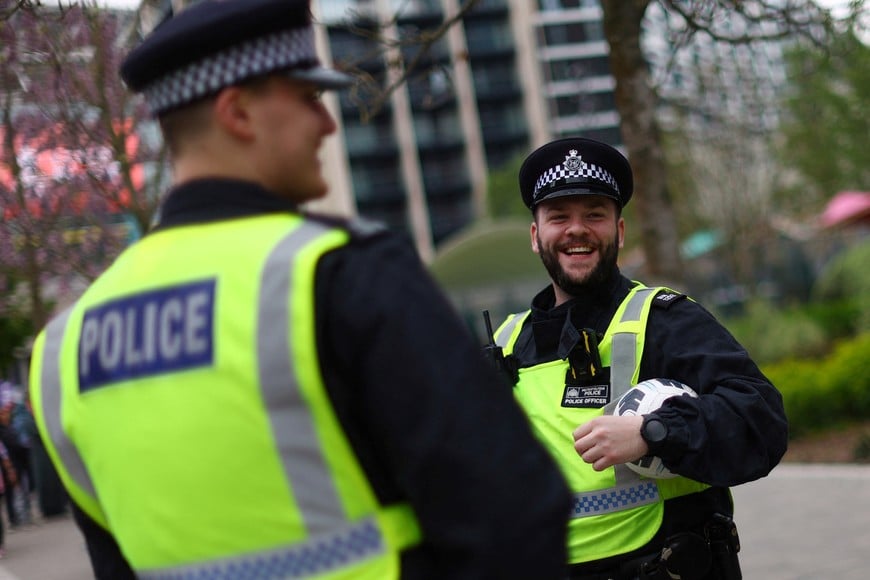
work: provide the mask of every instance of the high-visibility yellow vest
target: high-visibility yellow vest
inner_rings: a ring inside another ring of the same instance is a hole
[[[567,392],[565,379],[569,362],[559,359],[519,370],[519,380],[514,390],[516,398],[531,420],[533,430],[560,466],[574,496],[573,510],[568,525],[568,555],[570,564],[589,562],[629,552],[643,546],[651,540],[661,525],[664,500],[705,490],[708,485],[681,477],[654,480],[642,477],[622,464],[597,472],[579,456],[574,448],[573,431],[579,425],[605,413],[612,414],[617,400],[637,382],[644,343],[645,330],[652,301],[661,288],[648,288],[639,284],[633,288],[617,310],[599,346],[602,365],[611,369],[610,382],[603,387],[611,392],[605,397],[611,401],[603,407],[593,408],[563,407],[562,402]],[[511,354],[525,319],[530,313],[526,312],[509,316],[496,332],[496,340],[506,355]]]
[[[121,550],[140,578],[371,578],[399,578],[399,551],[420,541],[417,521],[409,505],[380,506],[335,414],[323,382],[315,340],[314,295],[315,267],[322,254],[349,242],[349,232],[290,214],[270,215],[171,228],[151,234],[125,252],[76,304],[50,323],[35,342],[31,375],[32,400],[37,423],[50,455],[73,501],[116,538]]]

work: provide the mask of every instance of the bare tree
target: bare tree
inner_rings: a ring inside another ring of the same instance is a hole
[[[33,10],[41,5],[40,0],[0,0],[0,22],[10,20],[16,13]]]
[[[635,211],[641,226],[647,273],[651,278],[674,282],[683,281],[683,270],[680,257],[677,222],[668,183],[666,158],[658,115],[660,101],[649,73],[649,63],[641,47],[642,23],[653,0],[602,0],[605,36],[609,45],[611,69],[615,80],[615,101],[621,120],[622,136],[635,172],[636,188]],[[669,36],[675,48],[685,44],[697,35],[706,35],[716,42],[736,44],[775,40],[799,34],[822,46],[830,24],[830,16],[809,0],[782,2],[755,0],[659,0],[659,4],[668,13]]]
[[[674,52],[689,46],[695,37],[704,36],[714,43],[735,45],[777,41],[801,35],[820,46],[824,45],[830,22],[828,14],[809,0],[656,0],[602,0],[604,31],[610,50],[611,73],[615,79],[615,102],[621,121],[622,136],[635,172],[637,191],[632,211],[637,215],[648,277],[677,284],[683,280],[683,268],[680,257],[678,221],[668,184],[667,160],[660,121],[662,99],[650,74],[650,62],[642,44],[648,9],[654,4],[664,11],[666,28],[659,33],[666,34]],[[395,90],[404,83],[412,82],[417,75],[428,74],[432,66],[427,57],[450,27],[455,25],[476,5],[476,0],[465,0],[454,18],[444,20],[427,30],[400,28],[401,35],[384,36],[382,31],[395,27],[402,15],[401,5],[388,23],[374,21],[367,13],[351,13],[347,26],[354,33],[368,40],[372,51],[360,53],[355,60],[344,62],[361,80],[353,93],[365,119],[375,115]],[[397,69],[400,74],[386,75],[387,82],[370,74],[366,63],[373,61],[386,62],[388,69]],[[384,55],[400,55],[405,58],[388,57]]]
[[[138,230],[146,230],[157,203],[151,184],[160,178],[159,171],[146,172],[146,164],[157,158],[140,136],[142,109],[129,100],[115,73],[120,55],[123,23],[117,14],[104,12],[91,2],[60,9],[38,8],[16,11],[0,28],[0,131],[2,135],[2,156],[0,160],[0,209],[3,215],[0,230],[0,284],[7,285],[1,300],[25,301],[35,327],[40,328],[51,314],[54,303],[70,301],[87,281],[95,278],[122,248],[126,230],[118,226],[122,216],[132,216]],[[0,311],[10,305],[0,303]]]

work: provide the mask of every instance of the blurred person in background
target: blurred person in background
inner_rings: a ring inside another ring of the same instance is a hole
[[[0,471],[3,471],[0,475],[0,496],[5,496],[8,490],[12,489],[17,485],[18,481],[17,471],[12,463],[7,449],[4,444],[0,441]],[[0,514],[0,558],[5,557],[5,533],[2,514]],[[0,501],[0,505],[2,505],[3,501]]]
[[[5,498],[9,521],[12,528],[32,523],[31,502],[31,493],[33,489],[33,483],[31,457],[32,443],[26,428],[26,424],[28,412],[23,401],[22,388],[6,380],[0,387],[0,440],[3,444],[11,464],[15,472],[15,483],[6,480]]]

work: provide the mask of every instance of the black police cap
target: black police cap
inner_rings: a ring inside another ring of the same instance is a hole
[[[154,114],[159,115],[217,93],[222,89],[255,77],[282,72],[293,78],[309,81],[325,89],[340,88],[351,84],[353,78],[338,71],[322,67],[317,56],[308,0],[203,0],[194,4],[157,26],[141,44],[130,52],[122,64],[120,74],[131,90],[144,93],[146,101]]]
[[[558,197],[574,195],[601,195],[614,199],[622,208],[628,203],[633,193],[633,180],[632,171],[628,161],[618,150],[607,144],[587,138],[572,137],[557,140],[543,145],[528,156],[519,170],[519,184],[523,201],[532,211],[542,201]]]

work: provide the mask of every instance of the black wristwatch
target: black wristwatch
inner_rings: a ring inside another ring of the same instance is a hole
[[[658,448],[663,441],[667,438],[668,432],[668,428],[661,419],[654,415],[649,414],[644,416],[643,422],[641,428],[641,436],[648,445],[651,451]]]

